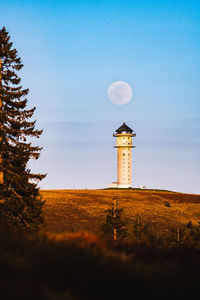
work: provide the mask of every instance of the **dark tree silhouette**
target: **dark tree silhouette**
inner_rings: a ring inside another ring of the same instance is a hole
[[[123,210],[122,208],[118,208],[118,204],[117,199],[113,199],[113,201],[112,208],[105,211],[105,218],[103,222],[102,223],[102,230],[104,234],[105,235],[116,240],[125,238],[127,234],[126,222],[124,218],[123,217]]]
[[[44,203],[39,194],[38,182],[43,179],[46,175],[40,174],[32,174],[27,165],[30,159],[38,159],[41,148],[37,146],[33,146],[30,140],[33,137],[39,138],[43,130],[35,130],[35,121],[31,119],[36,108],[27,109],[27,101],[26,97],[29,91],[28,89],[23,89],[20,83],[21,79],[18,75],[18,71],[23,67],[20,57],[18,55],[17,50],[13,48],[8,33],[4,26],[0,31],[0,203],[1,201],[0,214],[1,219],[12,224],[19,224],[30,227],[39,225],[43,223],[42,207]]]

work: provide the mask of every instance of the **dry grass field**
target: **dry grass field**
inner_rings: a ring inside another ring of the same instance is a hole
[[[187,227],[186,234],[187,239],[178,240],[177,235],[170,236],[174,231],[169,229],[170,226],[176,227],[175,232],[181,233],[181,226],[190,223],[196,224],[200,219],[200,195],[192,195],[165,191],[132,189],[132,190],[51,190],[40,191],[45,202],[44,209],[47,226],[47,230],[35,231],[27,231],[22,228],[14,229],[0,226],[0,299],[15,299],[28,300],[43,299],[47,300],[60,299],[76,300],[147,299],[162,300],[175,299],[195,299],[199,292],[200,246],[200,226],[191,226],[192,230]],[[114,240],[100,237],[100,224],[105,214],[105,210],[111,207],[113,198],[117,198],[120,207],[124,210],[123,214],[127,221],[128,234],[125,240],[121,239]],[[138,217],[145,226],[145,237],[139,240],[132,235],[131,228]]]
[[[153,190],[141,190],[137,189],[127,190],[108,190],[42,190],[41,193],[46,202],[44,206],[45,218],[48,231],[56,233],[82,231],[82,230],[98,234],[101,228],[100,224],[105,214],[105,210],[112,207],[112,201],[114,197],[117,197],[119,205],[124,211],[124,216],[127,220],[130,228],[137,216],[141,221],[145,223],[149,222],[152,228],[156,230],[159,235],[165,234],[170,226],[177,226],[186,225],[190,220],[193,224],[197,224],[200,219],[200,195],[186,194],[167,191]],[[170,202],[170,207],[166,207],[166,202]]]

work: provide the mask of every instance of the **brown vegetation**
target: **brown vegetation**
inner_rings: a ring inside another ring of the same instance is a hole
[[[45,232],[36,234],[24,231],[7,230],[0,227],[0,291],[1,299],[18,299],[25,300],[30,299],[59,300],[97,300],[124,299],[128,300],[137,299],[194,299],[199,291],[200,250],[196,248],[175,247],[166,249],[155,245],[145,246],[126,241],[121,242],[107,241],[89,233],[55,234]]]
[[[100,231],[100,225],[106,209],[111,208],[113,198],[117,196],[119,205],[124,210],[124,215],[128,222],[130,229],[136,217],[140,219],[144,223],[151,224],[152,229],[160,236],[164,235],[168,231],[169,227],[177,227],[185,225],[189,222],[196,225],[200,219],[200,195],[178,193],[167,191],[130,189],[132,190],[45,190],[41,191],[43,198],[46,202],[44,208],[46,222],[48,231],[56,233],[67,232],[87,231],[98,235]]]
[[[39,232],[31,231],[25,228],[9,228],[0,226],[0,291],[1,299],[50,299],[72,300],[143,299],[193,299],[198,292],[198,287],[200,263],[200,227],[198,223],[199,219],[200,196],[163,191],[121,190],[117,191],[107,190],[55,190],[41,192],[46,202],[45,207],[46,229]],[[118,202],[127,221],[129,233],[135,228],[135,238],[114,241],[100,237],[100,225],[105,215],[105,210],[112,206],[113,197],[118,197]],[[171,227],[172,238],[160,240],[157,235],[163,236],[168,229],[169,232]],[[187,224],[185,231],[182,226]]]

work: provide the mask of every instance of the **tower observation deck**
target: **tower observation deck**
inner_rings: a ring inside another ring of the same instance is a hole
[[[132,187],[132,148],[136,147],[132,145],[132,137],[135,137],[136,135],[131,128],[130,128],[124,123],[123,122],[122,126],[117,129],[115,134],[112,135],[117,138],[115,147],[113,148],[117,148],[117,178],[118,188],[128,188]]]

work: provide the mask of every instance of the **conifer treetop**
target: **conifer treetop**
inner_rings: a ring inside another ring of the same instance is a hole
[[[36,107],[29,109],[27,107],[28,101],[26,97],[29,91],[26,87],[24,90],[20,84],[21,80],[18,74],[23,65],[17,51],[14,47],[4,26],[0,31],[0,79],[0,99],[1,103],[0,110],[0,167],[3,172],[3,183],[1,183],[0,196],[4,201],[4,205],[0,210],[0,214],[5,217],[13,224],[21,224],[29,226],[42,223],[42,209],[43,203],[39,194],[38,182],[43,179],[46,175],[40,174],[33,174],[27,166],[30,159],[38,159],[42,148],[38,146],[33,145],[31,141],[33,137],[39,138],[43,130],[35,129],[36,121],[32,119]]]

